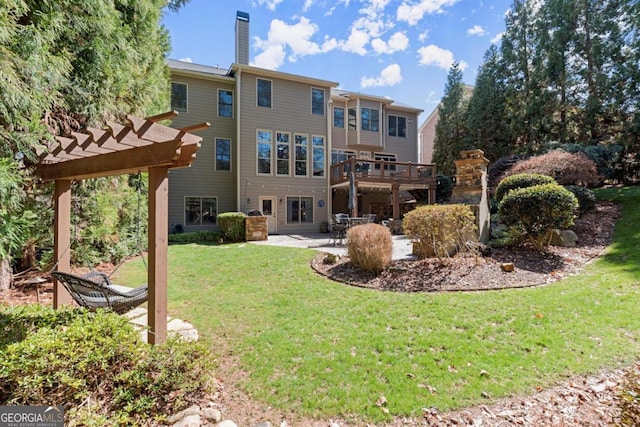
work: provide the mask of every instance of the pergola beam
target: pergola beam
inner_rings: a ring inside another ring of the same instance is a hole
[[[179,113],[172,111],[144,119],[127,115],[127,124],[108,123],[106,129],[89,128],[83,133],[72,133],[70,138],[58,137],[56,143],[47,144],[47,152],[40,153],[40,161],[35,172],[45,181],[55,181],[54,255],[57,270],[69,272],[70,268],[70,257],[71,235],[70,228],[71,206],[71,181],[76,180],[149,171],[149,200],[148,213],[149,237],[148,244],[149,258],[148,281],[149,292],[148,309],[148,341],[154,345],[166,342],[167,323],[168,169],[186,167],[193,163],[202,138],[188,132],[208,128],[210,123],[202,123],[179,129],[175,129],[155,123],[175,117]],[[55,281],[54,308],[71,303],[70,295]]]

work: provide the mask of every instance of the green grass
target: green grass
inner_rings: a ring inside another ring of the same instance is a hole
[[[241,370],[248,373],[240,386],[263,403],[305,416],[324,418],[343,417],[362,422],[388,421],[394,416],[420,416],[423,408],[453,409],[487,401],[486,394],[495,398],[533,392],[538,387],[546,387],[570,376],[592,373],[632,362],[640,352],[640,318],[638,311],[640,300],[640,188],[601,190],[598,197],[618,201],[624,205],[612,245],[600,260],[587,266],[581,274],[541,288],[471,293],[438,293],[407,294],[373,291],[334,283],[313,273],[308,265],[315,251],[244,244],[214,246],[191,244],[170,247],[169,313],[194,323],[204,339],[219,356],[236,356]],[[119,272],[123,282],[145,280],[140,265],[124,265]],[[382,394],[387,398],[387,415],[375,403]]]

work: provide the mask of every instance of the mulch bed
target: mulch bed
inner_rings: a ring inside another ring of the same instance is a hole
[[[311,265],[315,271],[333,280],[351,285],[385,291],[411,292],[458,291],[472,291],[526,287],[548,284],[578,272],[589,262],[598,256],[611,241],[615,222],[619,215],[619,206],[609,202],[599,202],[596,208],[577,220],[573,230],[579,238],[576,247],[561,247],[551,246],[548,251],[541,253],[529,248],[492,248],[486,257],[478,253],[463,253],[447,258],[433,258],[411,261],[393,261],[390,266],[378,276],[363,271],[353,266],[348,257],[339,258],[334,264],[325,263],[326,254],[320,253],[313,259]],[[511,272],[504,272],[501,265],[513,262],[515,270]]]

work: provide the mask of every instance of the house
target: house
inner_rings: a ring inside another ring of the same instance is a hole
[[[168,60],[171,76],[171,109],[180,112],[171,125],[178,128],[189,123],[210,122],[210,128],[199,133],[204,141],[191,168],[171,171],[169,179],[169,224],[171,232],[216,229],[216,214],[223,212],[260,210],[267,218],[269,233],[289,234],[320,231],[336,212],[348,212],[355,216],[374,212],[378,219],[400,218],[403,211],[402,195],[410,191],[414,200],[433,201],[435,193],[435,166],[419,163],[417,117],[423,111],[386,98],[341,90],[337,82],[254,67],[249,64],[249,14],[238,12],[236,18],[236,61],[228,69]]]
[[[434,146],[436,134],[436,127],[439,117],[439,110],[442,103],[439,103],[420,126],[418,131],[420,152],[419,161],[423,163],[433,163],[433,158]],[[468,102],[473,92],[474,86],[464,84],[464,93],[463,98],[465,102]]]

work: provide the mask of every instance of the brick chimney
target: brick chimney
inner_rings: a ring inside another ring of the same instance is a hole
[[[236,38],[235,41],[235,62],[239,64],[249,65],[249,14],[245,12],[237,11],[235,33]]]

